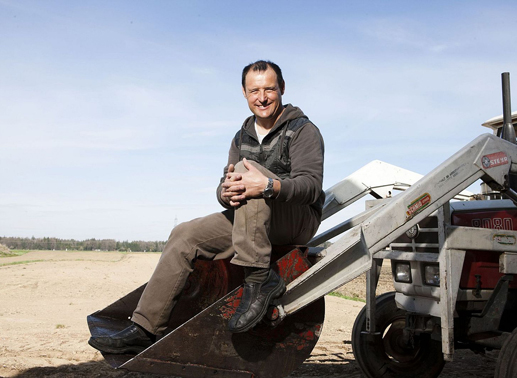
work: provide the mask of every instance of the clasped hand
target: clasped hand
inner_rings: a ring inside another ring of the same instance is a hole
[[[244,157],[243,164],[248,171],[244,173],[237,173],[233,164],[229,165],[225,180],[222,184],[222,191],[221,195],[223,199],[227,200],[231,206],[236,207],[240,206],[248,199],[261,197],[269,179],[264,175]]]

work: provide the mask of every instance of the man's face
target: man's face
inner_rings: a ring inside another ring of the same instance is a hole
[[[276,120],[283,110],[282,101],[282,96],[284,92],[284,88],[280,88],[278,82],[276,74],[269,66],[266,71],[249,71],[246,76],[245,81],[245,87],[243,91],[244,96],[247,100],[249,108],[256,117],[259,124],[264,123],[271,127]]]

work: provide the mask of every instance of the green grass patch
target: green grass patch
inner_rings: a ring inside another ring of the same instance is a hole
[[[347,296],[337,292],[332,292],[328,294],[328,295],[337,297],[349,300],[361,302],[365,303],[366,302],[365,299],[358,297],[354,296],[354,297]]]
[[[57,324],[56,327],[56,329],[62,329],[66,328],[66,326],[62,324]]]
[[[41,262],[71,261],[81,262],[84,261],[99,261],[115,263],[121,261],[126,255],[133,254],[137,254],[141,252],[127,252],[111,251],[105,253],[116,253],[120,256],[118,260],[108,261],[93,259],[75,258],[77,259],[42,259],[26,260],[3,263],[0,258],[0,267],[15,265],[20,265]],[[32,252],[48,252],[48,250],[11,250],[17,253],[2,257],[12,257],[24,255],[25,253]],[[95,251],[84,251],[71,250],[67,251],[57,251],[60,252],[64,252],[72,254],[79,252],[93,252],[100,253]],[[146,254],[150,253],[153,254],[159,254],[162,252],[147,252]]]
[[[45,260],[41,259],[43,260],[30,260],[20,261],[7,263],[1,264],[0,262],[0,267],[14,265],[19,265],[33,263],[38,262],[51,261],[49,260]]]
[[[0,258],[3,257],[9,257],[20,256],[25,254],[29,252],[29,250],[11,250],[11,252],[9,253],[1,252],[0,250]]]

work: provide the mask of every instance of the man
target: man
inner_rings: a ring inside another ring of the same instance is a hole
[[[262,320],[270,302],[285,292],[285,282],[269,267],[272,245],[299,245],[307,243],[315,234],[320,224],[324,195],[322,190],[324,145],[320,133],[298,107],[281,104],[285,86],[281,70],[276,64],[268,61],[258,61],[245,67],[242,74],[242,90],[253,116],[248,117],[232,141],[227,165],[217,191],[218,201],[228,210],[180,224],[173,229],[155,271],[147,285],[133,314],[133,325],[114,335],[90,338],[89,344],[105,353],[138,353],[153,343],[165,330],[174,307],[197,258],[212,260],[233,257],[231,263],[245,267],[245,279],[242,299],[227,328],[232,332],[246,332]]]

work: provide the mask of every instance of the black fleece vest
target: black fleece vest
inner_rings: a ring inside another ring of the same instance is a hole
[[[291,170],[291,161],[289,153],[289,148],[292,137],[301,127],[310,121],[307,117],[303,116],[286,122],[283,126],[267,134],[264,138],[261,144],[252,136],[242,128],[235,136],[235,142],[238,149],[239,147],[239,161],[244,158],[255,161],[275,174],[280,178],[289,178]]]

